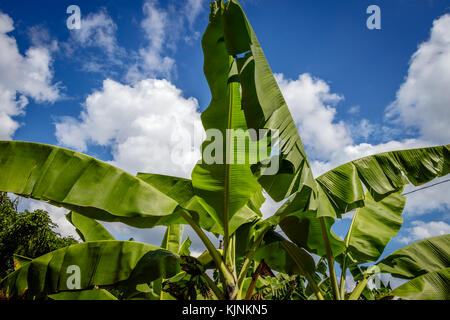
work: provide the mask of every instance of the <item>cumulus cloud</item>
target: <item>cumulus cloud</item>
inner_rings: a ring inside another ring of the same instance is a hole
[[[18,46],[14,37],[7,34],[14,30],[13,20],[6,14],[0,12],[0,120],[2,125],[0,127],[0,139],[11,139],[14,133],[20,125],[13,117],[25,114],[25,108],[29,101],[27,97],[34,99],[37,103],[50,102],[55,102],[59,97],[59,89],[58,84],[52,84],[53,74],[51,67],[52,60],[49,48],[42,46],[32,46],[22,55],[19,51]]]
[[[396,99],[388,108],[387,117],[406,126],[412,126],[418,129],[422,137],[440,144],[447,144],[450,140],[450,96],[447,89],[450,88],[450,14],[446,14],[433,22],[430,38],[419,46],[418,50],[413,55],[411,59],[407,77],[405,81],[397,92]]]
[[[300,75],[296,80],[287,79],[281,74],[277,74],[276,79],[285,98],[309,155],[314,158],[324,158],[341,151],[344,146],[352,143],[350,133],[342,121],[338,122],[335,120],[336,110],[333,106],[343,100],[343,96],[330,92],[330,86],[324,81],[313,77],[308,73]]]
[[[168,12],[158,7],[156,1],[152,0],[148,0],[144,2],[143,8],[144,18],[141,23],[141,27],[145,34],[147,44],[140,48],[139,53],[139,61],[132,66],[128,71],[127,78],[131,81],[135,81],[150,77],[157,75],[161,75],[166,77],[170,76],[175,66],[175,60],[167,55],[163,54],[163,50],[173,44],[172,40],[168,31],[173,23]]]
[[[450,234],[450,225],[443,221],[433,221],[427,222],[416,220],[411,223],[413,227],[407,228],[404,232],[408,236],[399,237],[398,241],[405,244],[427,238],[446,234]]]
[[[166,80],[148,79],[139,82],[132,86],[126,85],[110,80],[104,80],[102,89],[88,96],[84,105],[79,119],[69,117],[63,118],[56,124],[56,135],[60,144],[83,151],[87,150],[89,144],[93,144],[112,147],[113,159],[114,164],[134,173],[138,171],[166,174],[188,177],[195,163],[199,158],[199,146],[202,138],[201,134],[195,135],[196,129],[201,128],[200,117],[197,111],[199,102],[194,98],[184,98],[181,91]]]
[[[84,47],[97,47],[105,51],[111,55],[118,50],[118,45],[116,39],[117,26],[104,8],[97,13],[89,13],[86,17],[82,16],[81,24],[81,28],[70,30],[72,40],[76,42],[77,45]]]

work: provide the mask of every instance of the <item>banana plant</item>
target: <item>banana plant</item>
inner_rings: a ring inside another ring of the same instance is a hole
[[[108,287],[132,288],[127,294],[142,297],[152,299],[194,299],[199,292],[212,298],[233,300],[251,297],[257,283],[253,281],[255,272],[264,266],[281,274],[280,280],[295,276],[304,279],[305,287],[301,291],[306,299],[361,299],[371,277],[379,271],[411,279],[408,283],[387,294],[403,298],[448,298],[449,241],[439,241],[439,251],[433,251],[435,241],[429,240],[429,245],[406,246],[403,251],[368,268],[364,265],[379,260],[387,244],[399,231],[406,198],[400,194],[406,184],[420,185],[450,172],[450,145],[382,153],[352,161],[314,178],[297,128],[249,21],[237,0],[221,1],[211,1],[209,23],[202,39],[205,76],[211,91],[211,102],[200,117],[207,134],[201,149],[203,158],[194,166],[190,179],[147,173],[133,175],[102,161],[68,149],[36,143],[9,141],[0,142],[0,190],[43,201],[72,210],[68,217],[86,242],[61,249],[25,263],[0,283],[3,297],[52,295],[56,299],[74,298],[74,293],[66,290],[67,276],[64,269],[70,264],[82,264],[88,274],[81,282],[80,289],[84,296],[109,297]],[[166,226],[168,230],[160,247],[129,241],[116,241],[97,221],[118,222],[138,228]],[[188,242],[181,244],[181,225],[189,225],[204,244],[206,251],[196,259],[188,253]],[[333,223],[351,210],[355,210],[347,236],[341,240],[332,230]],[[263,220],[260,208],[265,199],[263,191],[275,201],[286,200],[272,216]],[[349,293],[345,291],[345,281],[348,270],[358,282],[355,289]],[[221,238],[224,247],[217,248],[207,232]],[[420,254],[429,257],[433,267],[418,262]],[[336,263],[341,267],[341,281],[337,278]],[[235,138],[247,141],[244,146],[234,143]],[[212,268],[217,276],[212,278],[205,272]],[[420,295],[420,288],[425,288],[428,294]],[[274,163],[277,170],[269,170]]]

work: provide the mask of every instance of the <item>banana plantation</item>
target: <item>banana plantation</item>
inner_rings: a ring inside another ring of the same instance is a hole
[[[314,178],[299,132],[249,21],[237,0],[211,2],[209,21],[201,41],[204,57],[204,73],[211,92],[211,101],[201,118],[205,131],[215,130],[225,137],[222,144],[208,134],[201,147],[202,157],[192,170],[191,179],[162,175],[157,172],[142,172],[135,176],[98,159],[68,149],[37,143],[14,141],[0,141],[0,191],[49,203],[70,210],[66,217],[83,241],[32,259],[15,255],[14,271],[0,281],[0,295],[2,299],[103,300],[369,300],[389,299],[442,300],[450,299],[450,234],[442,235],[411,243],[381,259],[384,249],[402,226],[406,197],[402,195],[406,184],[421,185],[450,172],[450,145],[397,151],[375,154],[346,163]],[[133,241],[117,241],[100,222],[114,222],[151,231],[156,226],[167,228],[159,246]],[[341,239],[332,230],[333,224],[348,212],[354,212],[345,238]],[[205,246],[201,255],[190,255],[191,240],[183,234],[185,227],[192,229]],[[266,196],[279,203],[278,209],[265,219],[260,210]],[[383,274],[404,280],[396,289],[375,280]],[[231,143],[231,130],[243,131],[246,145]],[[350,292],[345,285],[350,277],[357,284]],[[251,130],[260,134],[246,134]]]

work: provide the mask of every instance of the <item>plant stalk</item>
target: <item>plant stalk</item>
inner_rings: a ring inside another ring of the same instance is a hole
[[[328,237],[326,232],[326,228],[323,216],[318,219],[320,220],[323,238],[326,251],[328,266],[329,267],[330,279],[332,283],[332,287],[334,298],[337,300],[341,300],[340,296],[339,291],[336,274],[334,265],[334,261],[331,248]]]
[[[215,263],[217,268],[221,275],[222,280],[224,287],[224,291],[228,290],[228,284],[236,282],[236,278],[233,274],[227,267],[224,262],[221,255],[214,246],[206,235],[202,230],[191,218],[189,213],[184,209],[177,210],[180,214],[188,223],[193,229],[202,241],[209,252]],[[224,297],[227,297],[226,293]]]

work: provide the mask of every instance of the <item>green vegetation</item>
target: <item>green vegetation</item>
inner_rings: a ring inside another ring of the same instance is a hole
[[[0,277],[2,278],[14,270],[14,259],[13,255],[18,255],[30,258],[36,258],[51,251],[77,243],[77,241],[71,237],[62,237],[54,230],[57,226],[52,222],[47,212],[41,210],[17,212],[18,199],[11,200],[6,193],[0,192],[0,259],[1,263],[0,268]]]
[[[202,39],[205,75],[211,90],[211,103],[201,116],[205,130],[214,129],[229,141],[230,130],[265,130],[266,147],[273,152],[266,156],[254,155],[250,143],[242,149],[230,143],[218,143],[209,136],[202,146],[203,159],[194,168],[190,179],[143,173],[133,176],[104,162],[80,153],[49,145],[12,141],[0,142],[0,190],[48,202],[71,210],[68,218],[85,242],[53,251],[27,262],[0,282],[0,294],[6,298],[95,299],[344,299],[390,299],[395,296],[405,299],[449,299],[450,235],[445,235],[411,244],[380,261],[384,248],[401,227],[405,198],[401,194],[406,184],[420,185],[450,172],[450,145],[382,153],[352,161],[314,178],[296,126],[255,35],[237,0],[211,2],[210,21]],[[96,221],[115,221],[139,228],[168,227],[160,247],[129,241],[117,241]],[[182,243],[182,225],[190,225],[202,241],[206,250],[197,258],[190,256],[188,238]],[[381,272],[411,280],[395,290],[383,284],[370,290],[368,281]],[[335,220],[356,209],[347,236],[342,240],[330,230]],[[275,201],[286,200],[272,216],[263,220],[260,208],[264,201],[263,190]],[[345,292],[345,280],[349,271],[358,283],[353,292]],[[216,248],[207,235],[208,230],[223,239],[223,248]],[[280,170],[270,175],[265,175],[268,162],[277,164]],[[78,281],[68,270],[72,265],[79,268]],[[215,163],[209,161],[207,150],[214,150]],[[239,164],[230,160],[242,157],[251,160]],[[342,272],[340,282],[335,269],[338,264]],[[274,231],[279,226],[286,236]]]

